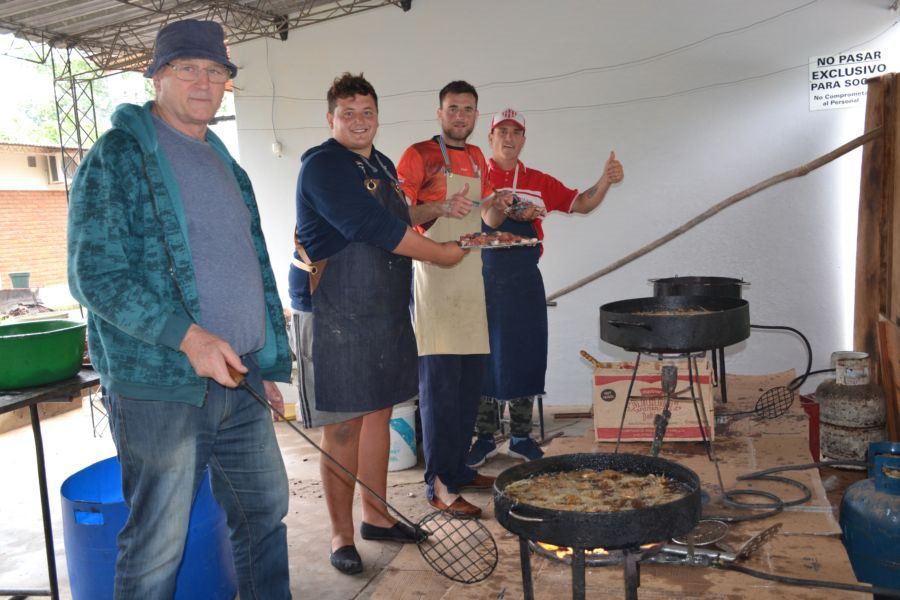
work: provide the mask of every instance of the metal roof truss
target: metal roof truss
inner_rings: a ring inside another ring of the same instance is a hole
[[[411,0],[217,0],[209,2],[186,0],[8,0],[0,3],[0,33],[13,33],[19,41],[11,54],[44,64],[48,59],[51,49],[75,49],[91,63],[89,70],[71,74],[74,78],[85,75],[95,78],[122,71],[143,71],[151,59],[153,44],[157,30],[170,21],[192,18],[218,21],[224,26],[229,46],[262,37],[286,39],[289,31],[356,13],[386,6],[395,6],[409,11]]]

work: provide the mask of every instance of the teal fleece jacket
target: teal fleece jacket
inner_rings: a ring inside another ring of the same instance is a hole
[[[82,161],[71,185],[68,221],[68,275],[71,294],[88,309],[88,343],[91,360],[107,390],[136,399],[179,401],[200,406],[206,397],[207,379],[198,376],[178,347],[191,323],[200,323],[200,310],[184,210],[171,167],[158,148],[149,102],[143,106],[120,104],[112,118],[113,128],[103,135]],[[231,167],[251,216],[252,234],[263,277],[267,315],[265,346],[254,355],[265,379],[289,382],[291,365],[282,307],[268,256],[252,186],[247,175],[212,132],[207,132],[207,141]],[[241,285],[241,273],[235,273],[233,285]]]

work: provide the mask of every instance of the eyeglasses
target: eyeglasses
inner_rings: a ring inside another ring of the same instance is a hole
[[[184,81],[197,81],[202,71],[206,72],[210,83],[219,84],[227,82],[230,77],[230,71],[221,67],[209,67],[205,68],[190,64],[182,64],[166,63],[173,71],[178,79]]]

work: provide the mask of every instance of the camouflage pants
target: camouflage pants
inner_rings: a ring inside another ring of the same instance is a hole
[[[529,436],[532,428],[533,408],[534,397],[530,396],[504,401],[482,395],[480,402],[476,425],[476,433],[480,436],[487,436],[492,435],[500,428],[500,420],[504,404],[509,404],[509,411],[510,431],[513,436],[522,437]]]

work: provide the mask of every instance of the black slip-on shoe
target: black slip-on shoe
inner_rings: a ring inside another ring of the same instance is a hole
[[[375,541],[388,541],[402,543],[417,543],[424,540],[428,535],[423,530],[417,527],[412,527],[402,522],[397,522],[391,527],[381,527],[362,522],[360,529],[361,537],[366,540]]]
[[[348,575],[352,575],[360,573],[364,570],[361,558],[354,545],[348,545],[339,548],[331,553],[330,560],[332,566],[342,573]]]

